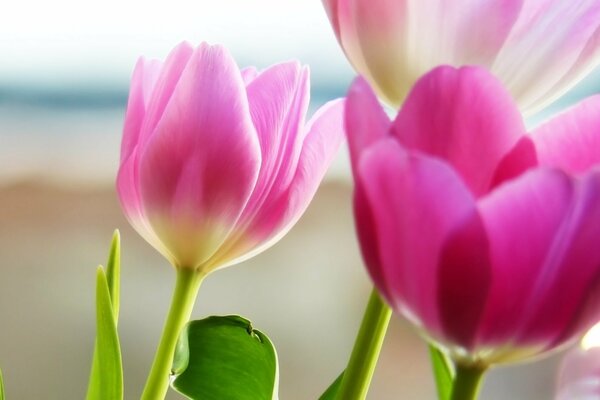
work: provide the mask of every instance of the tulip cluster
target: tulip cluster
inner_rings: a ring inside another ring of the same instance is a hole
[[[143,399],[164,398],[177,335],[189,317],[201,279],[213,270],[240,262],[266,249],[285,234],[305,211],[346,131],[355,186],[354,205],[357,232],[364,260],[379,294],[372,295],[352,358],[340,381],[337,399],[364,399],[392,309],[412,322],[427,339],[446,351],[457,369],[451,399],[474,399],[477,385],[461,371],[481,373],[490,366],[532,358],[573,343],[600,318],[600,96],[592,97],[528,133],[522,115],[540,109],[566,91],[599,62],[600,2],[591,0],[456,0],[323,0],[342,50],[362,76],[354,80],[346,102],[332,101],[319,110],[308,124],[304,123],[309,97],[308,69],[293,62],[276,65],[260,72],[252,68],[240,70],[226,50],[219,46],[180,44],[164,62],[141,59],[134,72],[125,123],[117,186],[124,213],[136,230],[174,265],[178,274],[173,303]],[[400,110],[391,122],[376,96]]]

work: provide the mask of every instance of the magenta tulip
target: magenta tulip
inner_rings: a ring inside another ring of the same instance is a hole
[[[394,310],[407,318],[430,338],[445,348],[458,364],[485,365],[517,361],[552,350],[577,338],[600,318],[600,172],[596,167],[600,162],[600,97],[593,97],[526,135],[522,118],[510,95],[498,80],[485,70],[477,67],[439,67],[421,78],[415,85],[394,121],[390,122],[366,81],[359,77],[351,87],[346,106],[346,126],[355,181],[355,212],[358,233],[365,261],[376,286]]]
[[[207,273],[215,269],[239,262],[269,247],[286,233],[306,209],[342,140],[342,101],[327,103],[308,123],[304,122],[309,100],[309,69],[293,62],[276,65],[259,72],[252,68],[240,71],[230,54],[222,47],[203,44],[196,48],[184,43],[173,50],[165,62],[141,59],[134,70],[125,122],[117,187],[122,207],[128,219],[137,231],[176,267],[194,269]]]
[[[597,65],[600,46],[600,2],[592,0],[328,0],[322,0],[340,44],[354,68],[368,80],[380,96],[394,106],[399,106],[416,80],[427,71],[439,65],[477,65],[486,67],[500,78],[525,112],[532,112],[546,105],[569,89],[584,75]]]

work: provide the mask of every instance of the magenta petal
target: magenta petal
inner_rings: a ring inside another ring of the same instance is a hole
[[[359,163],[360,153],[377,141],[387,136],[391,123],[377,99],[374,92],[364,78],[360,77],[355,79],[350,88],[347,96],[345,116],[345,129],[347,133],[352,167],[355,175]]]
[[[525,132],[521,116],[511,97],[497,80],[484,69],[471,67],[457,69],[449,67],[440,67],[427,74],[417,82],[394,122],[394,131],[404,145],[445,159],[456,169],[476,196],[484,194],[490,185],[497,165],[502,158]]]
[[[394,138],[388,138],[381,141],[367,150],[361,159],[358,173],[372,217],[379,245],[380,265],[367,265],[373,276],[382,276],[386,286],[380,289],[388,298],[393,307],[418,325],[424,326],[435,337],[443,337],[437,298],[439,280],[438,273],[438,262],[442,248],[450,233],[465,221],[475,210],[474,199],[457,174],[446,164],[433,158],[409,153],[400,146]]]
[[[509,152],[500,162],[494,174],[492,181],[492,189],[505,182],[518,177],[526,171],[537,166],[538,164],[537,152],[534,144],[529,136],[523,136]]]
[[[491,286],[492,270],[488,238],[480,214],[474,209],[470,216],[453,230],[449,235],[440,254],[440,263],[438,275],[438,304],[440,311],[440,317],[444,333],[444,339],[464,349],[474,350],[476,337],[479,324],[482,320],[488,294]],[[439,194],[444,197],[444,192]]]
[[[536,129],[532,134],[532,139],[535,145],[540,165],[558,167],[569,173],[574,174],[585,172],[596,165],[600,164],[600,96],[595,96],[585,100]]]
[[[515,342],[523,346],[541,346],[540,350],[553,345],[575,321],[592,288],[598,289],[596,283],[600,269],[600,250],[596,243],[600,233],[600,175],[577,183],[558,171],[544,170],[534,170],[513,181],[502,186],[481,201],[480,207],[490,240],[494,274],[492,287],[484,321],[479,334],[479,341],[482,346]]]
[[[243,82],[239,70],[228,52],[221,47],[202,44],[191,57],[154,133],[140,154],[140,176],[141,192],[146,214],[158,236],[173,253],[177,262],[187,267],[195,267],[207,260],[227,236],[239,217],[255,185],[260,163],[260,149],[251,120]]]

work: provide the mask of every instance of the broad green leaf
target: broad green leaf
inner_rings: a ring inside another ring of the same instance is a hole
[[[180,335],[175,354],[172,370],[173,378],[171,382],[172,388],[192,400],[271,400],[278,399],[278,364],[276,351],[268,337],[252,327],[250,321],[238,316],[214,316],[188,323]]]
[[[439,349],[433,345],[429,345],[429,349],[437,390],[439,400],[448,400],[450,397],[453,381],[453,374],[445,354]]]
[[[329,387],[319,398],[319,400],[335,400],[340,386],[343,378],[344,373],[343,371]]]
[[[3,378],[1,370],[0,371],[0,400],[4,400],[5,398],[5,393],[4,389]]]

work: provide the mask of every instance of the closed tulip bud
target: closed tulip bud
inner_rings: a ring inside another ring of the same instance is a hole
[[[202,44],[196,48],[184,43],[173,50],[165,62],[140,59],[133,74],[125,121],[117,186],[122,209],[133,227],[177,268],[190,268],[204,273],[239,262],[269,247],[286,233],[306,209],[343,138],[341,123],[342,102],[336,100],[319,109],[311,121],[304,123],[309,101],[309,70],[295,62],[275,65],[260,72],[252,68],[240,70],[224,47]]]

